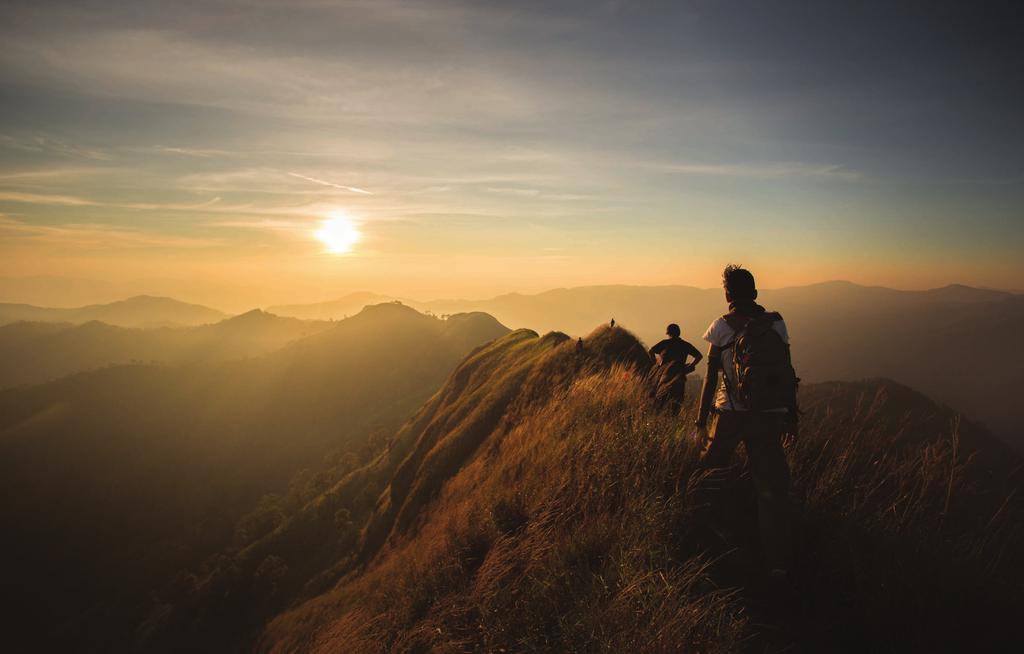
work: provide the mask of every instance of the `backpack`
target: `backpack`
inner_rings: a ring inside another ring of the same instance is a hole
[[[729,314],[723,317],[736,333],[731,346],[733,350],[733,364],[737,388],[729,390],[726,376],[727,391],[750,410],[757,411],[781,408],[796,409],[798,379],[791,362],[790,347],[773,327],[774,322],[783,320],[778,313],[767,312],[755,317],[750,317],[737,314]]]

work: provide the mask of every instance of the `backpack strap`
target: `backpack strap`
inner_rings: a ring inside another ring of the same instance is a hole
[[[735,344],[737,335],[745,328],[752,318],[750,317],[735,313],[730,313],[722,316],[722,318],[734,332],[734,337],[732,341],[721,348],[724,350],[729,349]]]

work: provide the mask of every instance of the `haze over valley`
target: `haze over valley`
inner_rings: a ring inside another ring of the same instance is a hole
[[[370,292],[352,292],[321,303],[273,306],[229,318],[218,310],[147,296],[82,308],[49,309],[25,305],[0,304],[0,352],[7,352],[9,365],[0,374],[2,386],[43,381],[104,365],[131,362],[182,363],[256,356],[332,326],[331,322],[356,315],[368,304],[396,301],[437,316],[468,312],[485,312],[509,327],[561,332],[577,337],[614,318],[650,345],[663,338],[666,324],[679,323],[684,338],[706,350],[702,335],[710,321],[723,313],[722,290],[687,287],[596,286],[553,290],[537,294],[508,294],[484,300],[432,300],[398,299]],[[1024,447],[1024,418],[1013,399],[1024,390],[1024,346],[1015,341],[993,340],[987,326],[1024,321],[1024,295],[958,285],[923,291],[904,291],[839,282],[826,283],[762,291],[760,301],[785,317],[794,343],[794,363],[802,379],[809,382],[885,377],[904,383],[984,424],[1016,447]],[[177,325],[161,329],[118,328],[112,325]],[[210,323],[188,329],[195,322]]]

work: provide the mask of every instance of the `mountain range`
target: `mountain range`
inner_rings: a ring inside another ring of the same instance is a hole
[[[153,327],[183,325],[198,325],[220,321],[227,317],[223,312],[203,306],[185,303],[171,298],[141,295],[110,303],[90,305],[76,308],[61,308],[39,307],[27,304],[0,303],[0,325],[21,321],[83,323],[94,321],[125,327]]]
[[[1024,391],[1024,345],[995,326],[1017,324],[1024,319],[1024,296],[1008,292],[957,285],[923,291],[906,291],[841,282],[760,291],[759,303],[784,315],[791,338],[795,366],[804,382],[887,377],[908,385],[983,422],[1005,440],[1024,450],[1024,416],[1015,401]],[[513,328],[524,327],[542,331],[559,330],[575,337],[587,333],[596,325],[613,319],[633,331],[649,345],[663,338],[668,323],[680,324],[683,338],[705,349],[702,335],[710,322],[727,311],[722,290],[678,286],[595,286],[553,290],[533,295],[509,294],[481,301],[453,300],[412,303],[439,315],[462,311],[484,311]]]
[[[0,357],[6,362],[0,369],[0,388],[49,381],[74,373],[112,365],[132,363],[154,363],[177,364],[224,361],[256,356],[279,349],[291,342],[333,327],[333,323],[322,321],[304,321],[293,318],[283,318],[258,310],[210,324],[195,327],[127,328],[96,321],[75,325],[70,323],[20,322],[0,326]]]
[[[1014,324],[1024,319],[1024,296],[1008,292],[957,285],[924,291],[905,291],[832,281],[808,286],[762,290],[759,302],[783,314],[790,331],[795,366],[804,382],[886,377],[908,385],[983,422],[1005,440],[1024,450],[1024,416],[1014,400],[1024,389],[1024,345],[992,326]],[[134,360],[172,362],[194,360],[204,351],[219,359],[249,356],[274,349],[294,337],[321,329],[317,324],[286,323],[286,317],[315,321],[337,320],[357,313],[367,304],[382,302],[386,296],[372,293],[353,293],[329,302],[306,305],[283,305],[268,308],[280,318],[251,313],[249,323],[263,323],[265,335],[253,325],[234,337],[227,323],[190,334],[184,332],[138,333],[117,332],[95,325],[64,332],[49,325],[0,327],[0,349],[18,363],[0,375],[0,384],[8,385],[45,380],[91,367]],[[509,294],[486,300],[404,301],[408,305],[434,315],[473,311],[489,313],[505,325],[548,331],[558,330],[576,337],[613,318],[651,344],[662,338],[668,322],[680,324],[684,338],[705,349],[701,336],[709,323],[727,310],[721,290],[676,286],[596,286],[553,290],[533,295]],[[0,320],[103,320],[127,325],[182,324],[219,321],[224,317],[213,310],[164,299],[141,297],[111,304],[71,309],[0,305]]]

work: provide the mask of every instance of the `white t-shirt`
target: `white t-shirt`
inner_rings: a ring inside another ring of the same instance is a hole
[[[709,343],[720,348],[731,345],[735,339],[736,333],[723,317],[720,317],[710,324],[703,337]],[[720,410],[748,410],[743,404],[734,397],[730,398],[726,390],[724,380],[720,380],[717,391],[716,390],[715,407]],[[723,375],[728,377],[729,388],[733,390],[733,396],[737,387],[737,381],[732,363],[733,351],[731,347],[720,352]],[[773,327],[780,335],[785,343],[789,343],[788,331],[783,320],[773,322]],[[781,408],[771,410],[780,412],[788,410]]]

